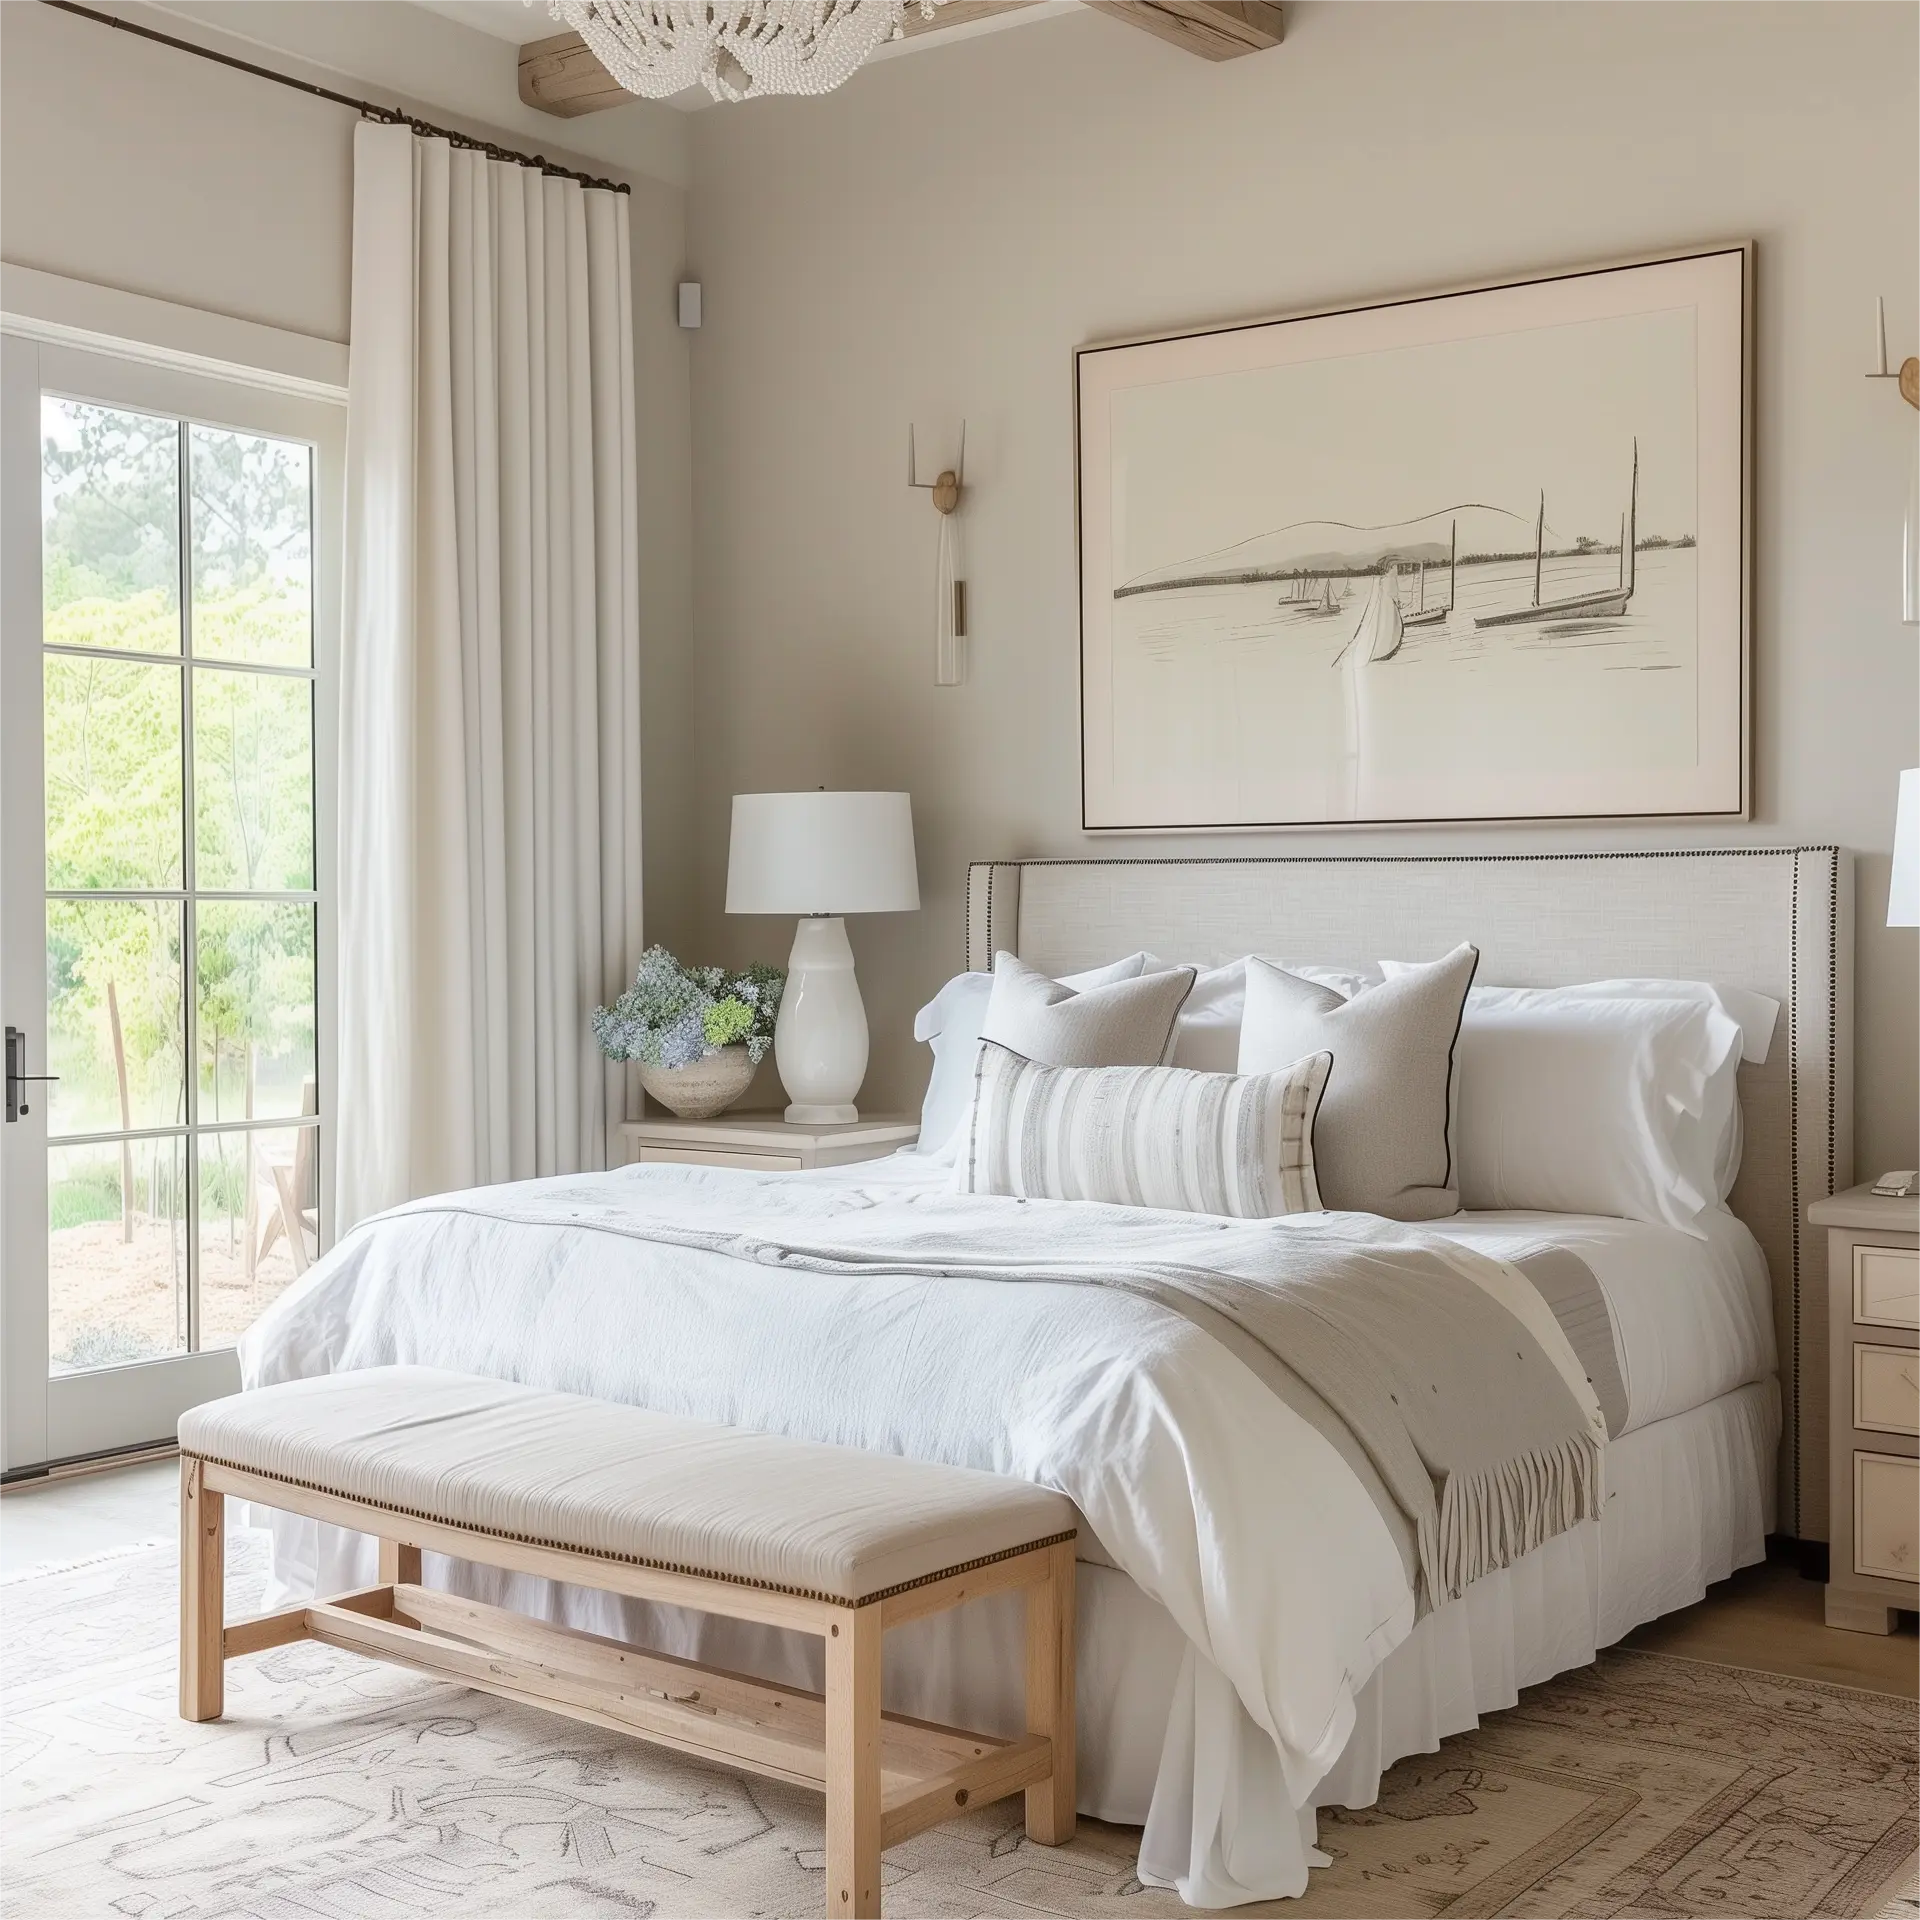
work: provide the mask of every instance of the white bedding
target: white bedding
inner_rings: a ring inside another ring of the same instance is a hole
[[[1587,1262],[1606,1297],[1629,1406],[1622,1434],[1704,1404],[1734,1389],[1775,1374],[1777,1364],[1769,1278],[1763,1254],[1748,1228],[1733,1214],[1717,1209],[1698,1218],[1699,1237],[1669,1226],[1611,1218],[1524,1212],[1465,1213],[1428,1224],[1435,1232],[1509,1262],[1548,1247],[1567,1248]]]
[[[1131,1752],[1157,1711],[1164,1736],[1141,1870],[1207,1907],[1305,1890],[1312,1821],[1271,1817],[1279,1805],[1308,1810],[1356,1732],[1356,1696],[1414,1626],[1413,1598],[1385,1524],[1337,1452],[1210,1337],[1167,1309],[1112,1289],[796,1273],[700,1251],[490,1217],[480,1195],[464,1210],[405,1213],[357,1230],[265,1315],[241,1345],[247,1384],[401,1360],[490,1374],[771,1430],[989,1468],[1061,1487],[1078,1501],[1095,1537],[1085,1554],[1124,1570],[1090,1578],[1082,1676],[1118,1644],[1088,1614],[1111,1587],[1116,1620],[1145,1605],[1172,1628],[1182,1657],[1169,1716],[1165,1674],[1109,1689],[1101,1707]],[[718,1659],[706,1622],[446,1564],[440,1577],[547,1616]],[[276,1576],[284,1594],[355,1585],[364,1579],[364,1542],[282,1517],[276,1523]],[[1612,1223],[1588,1223],[1587,1251],[1623,1328],[1671,1317]],[[946,1168],[908,1156],[799,1178],[859,1186],[882,1205],[946,1183]],[[955,1692],[955,1642],[921,1636],[936,1670],[917,1669],[910,1645],[889,1660],[889,1704],[928,1713],[928,1693]],[[1688,1388],[1631,1332],[1623,1356],[1642,1424]],[[1096,1726],[1085,1760],[1083,1807],[1113,1817],[1141,1817],[1106,1764]],[[1499,1258],[1549,1230],[1538,1216],[1460,1223],[1456,1237]],[[746,1176],[631,1169],[568,1183],[589,1213],[647,1174],[724,1187]],[[729,1658],[787,1679],[801,1653],[770,1638]],[[1741,1292],[1730,1283],[1694,1315],[1703,1357]],[[1700,1358],[1692,1378],[1746,1363]],[[1675,1268],[1667,1290],[1702,1288]],[[1573,1567],[1566,1535],[1552,1564]]]

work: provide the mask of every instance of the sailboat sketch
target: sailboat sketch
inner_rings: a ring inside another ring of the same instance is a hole
[[[1104,830],[1670,815],[1740,817],[1746,794],[1745,316],[1750,268],[1742,248],[1301,317],[1082,349],[1077,364],[1083,825]]]
[[[1639,451],[1636,437],[1627,510],[1622,523],[1618,588],[1563,596],[1543,603],[1541,596],[1545,517],[1545,491],[1541,491],[1536,527],[1532,601],[1528,606],[1475,616],[1475,628],[1499,627],[1565,619],[1619,618],[1625,614],[1635,587],[1636,514],[1639,472]]]
[[[1429,609],[1426,604],[1426,582],[1427,564],[1423,559],[1419,565],[1416,608],[1403,616],[1403,626],[1417,628],[1443,625],[1450,617],[1455,603],[1458,550],[1458,519],[1452,523],[1449,546],[1447,599],[1445,605]]]

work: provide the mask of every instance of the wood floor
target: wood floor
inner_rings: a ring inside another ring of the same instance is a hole
[[[1791,1565],[1769,1562],[1743,1570],[1712,1588],[1699,1604],[1636,1629],[1623,1643],[1629,1647],[1806,1678],[1913,1698],[1920,1697],[1920,1640],[1913,1613],[1899,1615],[1900,1629],[1885,1637],[1826,1628],[1823,1616],[1823,1585],[1802,1579]]]

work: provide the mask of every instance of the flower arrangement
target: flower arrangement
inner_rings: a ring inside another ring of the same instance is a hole
[[[771,1045],[786,976],[782,969],[757,964],[739,972],[716,967],[684,967],[664,946],[654,945],[643,954],[633,984],[609,1007],[597,1007],[591,1020],[597,1042],[607,1057],[665,1069],[688,1066],[731,1045],[745,1045],[751,1064],[758,1065]]]

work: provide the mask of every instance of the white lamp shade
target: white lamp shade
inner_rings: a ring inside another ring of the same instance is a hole
[[[1920,769],[1903,770],[1900,775],[1887,920],[1887,926],[1920,926]]]
[[[909,795],[905,793],[812,791],[734,796],[726,906],[727,912],[790,915],[841,915],[918,909],[919,898]]]

